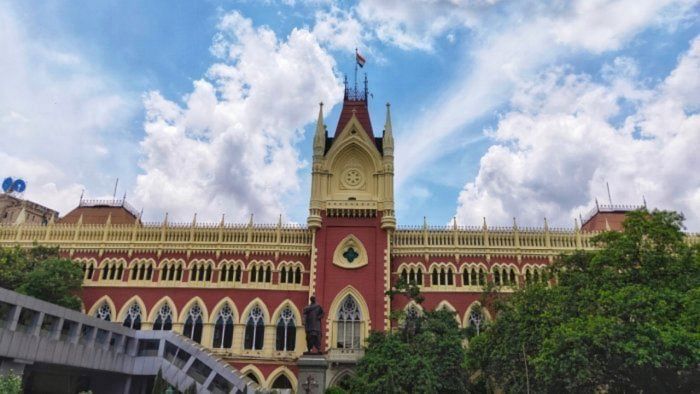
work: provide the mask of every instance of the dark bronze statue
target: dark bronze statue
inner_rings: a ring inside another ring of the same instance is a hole
[[[313,348],[316,348],[316,353],[321,353],[321,346],[320,342],[321,332],[321,319],[324,314],[322,307],[316,303],[316,299],[315,296],[310,296],[310,304],[303,310],[305,330],[306,331],[307,353],[311,353]]]

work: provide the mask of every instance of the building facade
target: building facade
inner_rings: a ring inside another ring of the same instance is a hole
[[[467,327],[491,318],[488,309],[477,316],[480,295],[487,282],[497,283],[499,292],[508,293],[528,282],[544,280],[543,270],[558,254],[592,248],[591,238],[597,231],[612,227],[605,215],[618,215],[624,208],[599,207],[584,223],[584,229],[550,229],[545,221],[540,228],[504,227],[462,227],[455,224],[445,227],[397,227],[394,209],[394,143],[389,104],[381,137],[375,135],[367,106],[367,92],[347,91],[334,135],[327,133],[321,104],[314,138],[310,208],[306,227],[278,223],[264,226],[251,221],[241,224],[201,224],[195,218],[187,224],[170,223],[166,217],[162,223],[142,224],[135,212],[123,202],[86,202],[58,221],[0,226],[0,244],[30,246],[33,242],[59,246],[63,254],[82,264],[84,275],[83,301],[85,313],[141,330],[174,330],[207,347],[265,388],[299,388],[297,361],[306,348],[301,312],[313,294],[325,310],[322,344],[328,364],[325,386],[335,385],[348,375],[363,351],[364,342],[371,330],[388,330],[398,323],[389,319],[392,311],[402,310],[414,315],[423,309],[446,308],[455,311],[460,325]],[[392,301],[384,294],[400,277],[420,285],[426,300],[420,307],[398,297]],[[613,228],[619,226],[619,220],[611,220]]]

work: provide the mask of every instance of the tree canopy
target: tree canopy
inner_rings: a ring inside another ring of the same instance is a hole
[[[682,231],[682,216],[672,212],[638,210],[627,215],[623,232],[605,232],[595,238],[598,249],[560,257],[551,268],[552,285],[532,284],[508,297],[499,297],[492,303],[498,317],[483,333],[471,339],[468,351],[468,367],[490,391],[499,388],[509,392],[592,392],[598,390],[613,392],[688,392],[700,386],[700,258],[699,245],[689,245]]]
[[[459,328],[454,312],[444,309],[429,311],[409,317],[404,313],[395,314],[394,318],[401,321],[401,329],[388,332],[374,332],[369,336],[365,354],[358,364],[355,377],[351,381],[351,392],[366,393],[460,393],[465,391],[467,383],[465,351],[463,344],[465,337],[465,332]],[[402,282],[396,288],[389,292],[389,296],[403,295],[418,303],[422,302],[423,298],[415,285]]]
[[[36,246],[30,249],[22,249],[18,247],[8,248],[0,248],[0,286],[12,290],[79,311],[81,304],[78,295],[82,285],[83,274],[79,265],[68,259],[64,259],[59,256],[58,249],[40,246]]]

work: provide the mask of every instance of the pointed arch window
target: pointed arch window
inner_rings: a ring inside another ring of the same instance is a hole
[[[226,302],[219,312],[215,323],[212,347],[215,348],[230,348],[232,345],[234,322],[233,314],[231,306]]]
[[[107,301],[103,301],[102,303],[97,310],[95,314],[95,317],[107,321],[111,321],[111,309]]]
[[[142,312],[140,307],[138,303],[134,301],[129,308],[125,317],[123,324],[126,327],[136,330],[141,330],[141,325],[142,318],[141,316]]]
[[[355,299],[351,295],[347,295],[343,301],[337,315],[337,347],[345,349],[360,349],[361,320],[361,313],[358,305]]]
[[[236,264],[227,264],[222,267],[220,273],[220,277],[219,282],[241,282],[241,277],[242,269],[240,265]]]
[[[172,310],[169,304],[166,301],[161,307],[157,315],[154,323],[153,330],[163,330],[167,331],[172,329],[172,321],[173,319],[172,314]]]
[[[245,349],[261,350],[263,348],[265,327],[264,322],[264,315],[262,309],[257,305],[250,310],[246,323],[244,345]]]
[[[282,311],[277,324],[276,341],[276,351],[291,351],[295,350],[296,332],[296,326],[293,312],[289,306],[287,306]]]
[[[202,312],[201,308],[198,303],[195,302],[189,310],[187,316],[184,327],[183,335],[198,343],[201,343],[203,325]]]
[[[282,390],[286,389],[292,391],[293,387],[291,382],[287,376],[283,374],[280,375],[280,376],[275,379],[273,383],[271,388],[274,389],[278,389]]]
[[[482,307],[477,305],[472,308],[469,314],[467,324],[473,331],[475,335],[479,335],[483,329],[486,322],[485,316],[483,312]]]

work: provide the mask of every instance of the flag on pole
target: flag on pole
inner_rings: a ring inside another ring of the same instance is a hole
[[[364,66],[366,61],[365,58],[356,51],[356,57],[357,65],[359,65],[362,69]]]

